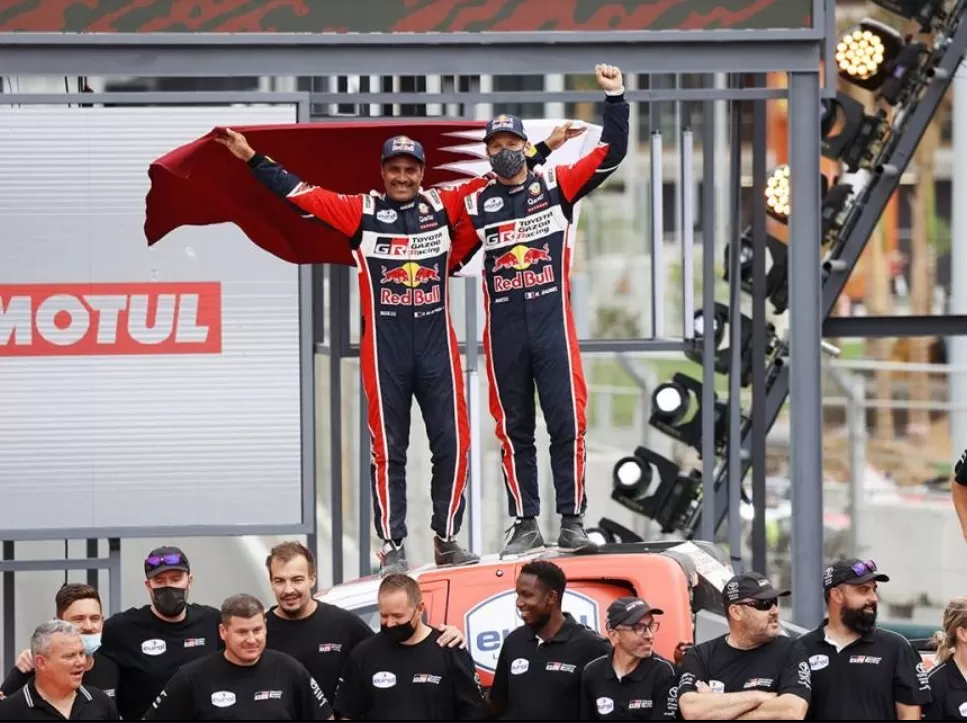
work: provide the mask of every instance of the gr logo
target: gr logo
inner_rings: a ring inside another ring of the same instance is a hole
[[[480,602],[466,613],[464,630],[473,660],[478,667],[491,673],[495,672],[497,660],[504,640],[511,632],[522,624],[516,606],[516,593],[513,589],[497,594]],[[562,605],[564,612],[570,613],[578,622],[596,631],[599,627],[597,602],[588,595],[565,589]]]

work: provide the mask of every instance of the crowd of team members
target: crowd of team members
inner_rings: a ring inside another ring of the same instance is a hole
[[[775,590],[767,578],[755,572],[738,573],[721,592],[730,632],[697,645],[680,644],[672,662],[652,649],[663,611],[634,596],[617,599],[608,607],[605,639],[561,609],[567,579],[561,569],[548,559],[524,564],[516,581],[517,607],[523,623],[502,644],[491,689],[484,692],[459,629],[428,626],[419,582],[402,573],[384,576],[377,595],[381,631],[375,632],[356,614],[314,599],[315,569],[312,553],[299,542],[285,542],[272,550],[266,564],[277,604],[267,611],[257,598],[242,593],[228,598],[219,609],[186,601],[192,580],[188,559],[178,547],[153,550],[144,565],[150,604],[103,619],[98,591],[85,584],[66,584],[56,593],[56,619],[41,624],[0,688],[0,720],[476,720],[709,720],[818,720],[967,719],[967,597],[950,601],[938,639],[938,663],[929,673],[907,639],[877,626],[877,584],[890,581],[871,561],[843,560],[827,567],[822,582],[829,614],[818,628],[794,640],[780,632],[778,604],[788,592]]]

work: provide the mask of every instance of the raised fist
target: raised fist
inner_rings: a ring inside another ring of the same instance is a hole
[[[600,87],[606,91],[615,91],[623,89],[623,78],[620,69],[616,66],[604,64],[599,64],[595,66],[595,74]]]

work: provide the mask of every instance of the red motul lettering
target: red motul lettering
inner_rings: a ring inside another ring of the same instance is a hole
[[[440,285],[434,285],[429,291],[419,288],[408,289],[401,293],[396,293],[391,289],[385,287],[381,289],[381,301],[383,305],[410,306],[419,306],[440,303],[441,299],[441,289]]]
[[[554,270],[552,265],[547,265],[539,271],[528,270],[518,271],[511,277],[505,277],[498,275],[493,276],[495,292],[502,293],[524,288],[529,288],[546,285],[554,282]]]
[[[132,355],[155,354],[221,354],[221,288],[218,282],[193,283],[133,283],[0,285],[0,356]]]

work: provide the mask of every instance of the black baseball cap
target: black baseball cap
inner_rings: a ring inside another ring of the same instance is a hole
[[[633,626],[646,616],[665,614],[662,609],[653,607],[641,598],[628,596],[617,599],[607,609],[607,626],[612,628],[622,625]]]
[[[824,569],[823,586],[825,592],[841,584],[850,584],[854,585],[863,584],[872,580],[879,582],[889,582],[890,578],[885,574],[878,572],[876,564],[873,560],[861,560],[854,558],[847,558],[833,563]]]
[[[502,114],[493,118],[488,122],[483,140],[486,143],[495,133],[505,132],[513,134],[525,140],[528,140],[522,120],[516,116],[506,114]]]
[[[187,557],[180,548],[173,546],[162,546],[151,551],[144,561],[145,578],[150,579],[164,572],[171,570],[179,570],[190,574],[190,565]]]
[[[400,155],[406,155],[412,157],[425,166],[425,156],[424,149],[421,143],[404,135],[390,137],[383,144],[381,156],[381,162]]]
[[[731,604],[745,599],[766,600],[789,596],[791,591],[777,591],[765,575],[754,571],[740,573],[732,577],[723,588],[723,603],[727,607]]]

